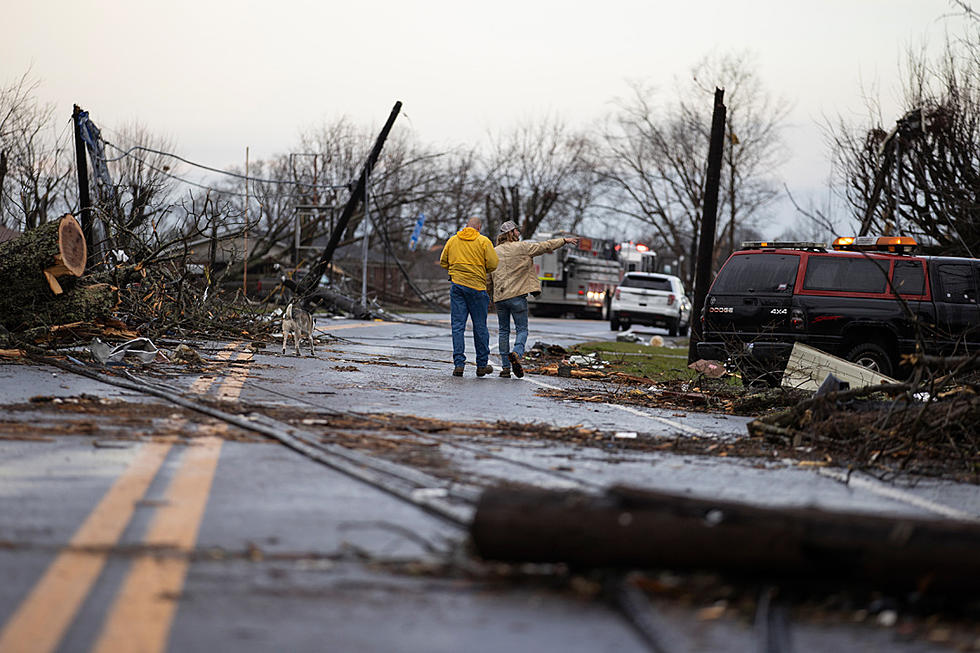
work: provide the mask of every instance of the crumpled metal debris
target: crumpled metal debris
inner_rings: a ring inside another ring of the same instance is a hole
[[[616,340],[618,342],[639,343],[643,342],[643,338],[636,334],[628,331],[627,331],[617,335]]]
[[[134,356],[143,363],[153,362],[161,352],[148,338],[140,337],[128,341],[114,347],[95,338],[89,348],[93,356],[102,364],[121,362],[126,355]]]
[[[573,365],[590,367],[591,368],[600,368],[605,366],[598,351],[588,355],[572,355],[567,358],[567,363]]]

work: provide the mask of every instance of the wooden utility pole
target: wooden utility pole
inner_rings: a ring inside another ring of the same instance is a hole
[[[77,172],[79,192],[79,212],[78,216],[87,247],[88,256],[95,257],[97,248],[93,240],[94,235],[93,226],[93,214],[90,196],[86,152],[85,145],[81,136],[81,131],[79,121],[79,116],[83,111],[76,103],[73,108],[73,122]]]
[[[702,336],[702,326],[700,320],[712,274],[716,224],[726,116],[726,107],[723,102],[724,90],[716,87],[706,175],[701,230],[696,265],[694,300],[692,309],[688,360],[689,364],[697,360],[696,346]]]
[[[374,145],[361,171],[359,178],[343,211],[332,231],[330,239],[321,256],[304,278],[296,286],[295,293],[302,298],[311,294],[318,284],[321,277],[331,261],[335,250],[358,204],[366,195],[367,178],[376,163],[385,142],[403,103],[398,100],[394,106]]]
[[[966,590],[973,594],[980,585],[980,525],[975,522],[836,512],[809,507],[767,507],[618,486],[600,495],[533,488],[496,488],[486,490],[480,498],[470,531],[477,554],[486,559],[512,562],[557,563],[588,567],[709,569],[769,578],[808,577],[870,581],[893,588]]]

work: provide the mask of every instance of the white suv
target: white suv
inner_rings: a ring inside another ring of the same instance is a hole
[[[612,299],[609,311],[610,327],[613,331],[628,328],[633,324],[642,324],[666,328],[670,336],[687,335],[690,322],[690,308],[685,306],[685,292],[681,280],[675,276],[654,273],[628,272],[623,278]]]

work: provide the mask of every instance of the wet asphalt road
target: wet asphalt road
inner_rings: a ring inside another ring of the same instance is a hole
[[[38,440],[0,440],[0,618],[0,650],[343,651],[648,651],[621,615],[603,603],[543,585],[512,585],[458,574],[428,573],[425,563],[461,548],[466,534],[447,522],[272,442],[206,439],[157,445],[155,464],[148,461],[149,442],[162,430],[190,435],[226,435],[235,429],[165,411],[135,441],[101,441],[106,424],[95,416],[91,433]],[[252,352],[218,342],[208,356],[239,364],[226,374],[206,381],[189,374],[169,381],[170,389],[225,398],[244,407],[265,405],[410,415],[463,422],[507,420],[636,432],[645,439],[688,433],[723,438],[745,434],[745,418],[560,401],[536,395],[542,387],[584,386],[590,381],[530,376],[524,379],[476,378],[470,365],[464,378],[453,378],[447,315],[411,315],[427,325],[321,319],[317,324],[324,337],[316,356],[280,356],[278,347]],[[496,457],[448,447],[443,455],[476,484],[508,479],[560,487],[576,480],[600,486],[619,483],[768,505],[814,505],[826,508],[929,517],[953,510],[976,515],[980,501],[976,487],[944,482],[888,485],[857,476],[850,486],[821,472],[781,460],[738,460],[624,451],[613,440],[604,448],[500,440],[488,443]],[[752,628],[731,619],[699,620],[695,609],[663,601],[657,606],[667,650],[759,650]],[[37,395],[69,397],[85,393],[157,406],[161,401],[56,370],[0,365],[3,404],[17,404]],[[859,625],[798,624],[793,631],[796,650],[937,650],[925,641],[898,641],[892,631]],[[564,345],[615,337],[604,322],[581,320],[532,319],[530,340]],[[115,491],[124,496],[114,507],[104,503]],[[23,415],[0,410],[1,419],[23,419]]]

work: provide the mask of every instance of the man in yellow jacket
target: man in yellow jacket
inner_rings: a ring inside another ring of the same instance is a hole
[[[482,220],[474,217],[469,220],[466,227],[458,232],[449,239],[443,249],[440,260],[441,266],[449,271],[451,282],[451,321],[453,348],[454,376],[462,376],[465,365],[465,327],[468,315],[472,321],[474,345],[476,352],[477,376],[485,376],[494,370],[489,364],[489,332],[487,326],[487,316],[489,301],[487,290],[487,275],[498,267],[498,257],[490,240],[481,234]]]

